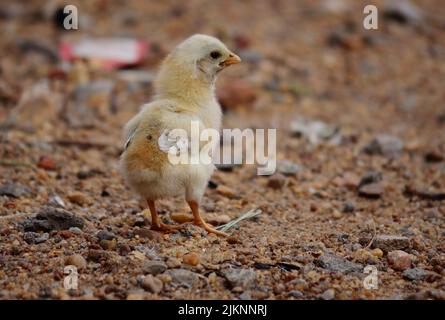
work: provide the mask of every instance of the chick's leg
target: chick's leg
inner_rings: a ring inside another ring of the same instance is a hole
[[[199,212],[199,206],[197,202],[195,201],[187,201],[192,211],[194,218],[194,224],[201,227],[210,233],[214,233],[221,236],[227,236],[229,235],[225,233],[217,230],[213,228],[204,221]]]
[[[156,210],[155,203],[153,200],[147,200],[147,201],[151,215],[152,220],[151,227],[152,231],[153,230],[168,232],[173,232],[177,231],[178,227],[165,224],[161,222],[158,215]]]

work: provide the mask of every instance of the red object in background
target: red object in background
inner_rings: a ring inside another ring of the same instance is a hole
[[[39,160],[38,164],[36,165],[40,168],[47,170],[54,170],[56,169],[56,165],[55,161],[51,158],[47,156],[42,156]]]
[[[69,61],[80,58],[89,60],[92,63],[107,70],[110,70],[125,66],[140,64],[148,52],[149,46],[147,42],[140,40],[128,38],[86,38],[74,43],[65,41],[60,44],[59,49],[59,53],[62,60]]]

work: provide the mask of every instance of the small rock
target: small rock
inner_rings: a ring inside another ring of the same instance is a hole
[[[348,201],[346,203],[345,201],[342,211],[345,213],[350,213],[354,212],[356,205],[355,207],[355,203]]]
[[[438,278],[438,275],[433,272],[425,270],[421,268],[411,268],[413,269],[408,269],[403,272],[403,277],[408,280],[413,281],[418,280],[423,281],[427,280],[428,281],[432,281],[437,278]]]
[[[293,290],[288,293],[289,298],[290,297],[299,298],[303,298],[304,296],[304,295],[301,291],[297,290]]]
[[[435,163],[444,161],[445,157],[445,155],[438,150],[436,149],[432,149],[434,150],[428,151],[425,155],[425,160],[426,162]]]
[[[65,208],[65,202],[59,197],[61,196],[56,195],[52,197],[51,197],[48,204],[52,206],[56,206],[61,208]]]
[[[139,228],[134,231],[135,235],[137,235],[142,238],[145,238],[156,241],[162,241],[163,239],[162,234],[158,232],[151,230],[147,228]]]
[[[142,270],[145,275],[146,274],[156,275],[162,273],[167,269],[167,265],[164,263],[160,261],[147,261],[143,263]]]
[[[401,23],[417,25],[422,23],[424,19],[424,15],[420,9],[409,1],[405,0],[397,1],[392,1],[387,4],[384,8],[383,16],[387,19]]]
[[[236,197],[236,191],[226,186],[220,185],[216,188],[216,190],[217,192],[222,195],[226,197],[231,199]]]
[[[169,257],[166,262],[166,264],[168,267],[169,268],[177,268],[181,266],[181,261],[178,259],[174,257]]]
[[[164,273],[171,277],[173,283],[182,286],[189,288],[193,287],[194,285],[198,283],[199,279],[199,275],[191,271],[184,269],[171,269],[173,270],[168,270]]]
[[[223,225],[226,224],[231,221],[231,219],[228,215],[224,214],[218,214],[214,213],[216,214],[206,214],[205,219],[207,222],[215,226]]]
[[[382,180],[382,176],[381,173],[374,171],[368,171],[362,176],[360,181],[358,187],[359,188],[363,186],[368,184],[377,183],[381,181]]]
[[[384,191],[384,190],[383,186],[379,183],[370,183],[372,184],[367,184],[360,187],[358,191],[359,196],[365,197],[371,199],[376,199],[380,198]]]
[[[269,177],[268,181],[267,186],[273,189],[277,190],[281,189],[285,186],[286,182],[286,177],[283,175],[279,173],[278,173]]]
[[[62,238],[67,239],[68,239],[74,236],[74,233],[70,232],[72,231],[67,230],[63,230],[59,232],[59,234]]]
[[[307,139],[312,145],[317,145],[324,141],[328,142],[332,144],[338,144],[341,139],[341,135],[339,133],[339,128],[335,126],[327,124],[322,121],[318,120],[313,120],[304,118],[300,118],[292,122],[290,129],[294,137],[303,137]]]
[[[76,227],[70,227],[69,230],[71,232],[74,234],[80,235],[81,233],[82,235],[82,230],[80,228]]]
[[[8,183],[6,184],[1,186],[0,189],[0,196],[4,195],[9,197],[18,198],[29,195],[30,193],[30,189],[20,184],[16,183]]]
[[[226,239],[229,244],[237,244],[241,243],[240,239],[238,237],[234,236],[230,236]]]
[[[379,248],[385,252],[404,249],[409,248],[410,244],[409,238],[403,236],[383,235],[378,235],[374,240],[372,246],[375,248]]]
[[[146,275],[148,276],[145,276],[141,284],[141,287],[145,290],[156,294],[162,291],[163,286],[163,282],[159,279],[156,278],[151,275]]]
[[[411,268],[413,257],[409,254],[401,250],[397,250],[389,252],[387,257],[389,263],[394,270],[403,271],[407,269]]]
[[[381,155],[385,156],[392,157],[399,155],[403,151],[404,145],[402,141],[399,138],[388,135],[378,135],[377,137],[364,147],[363,151],[368,154],[373,155]]]
[[[115,239],[111,240],[106,240],[104,239],[99,241],[99,245],[105,250],[114,250],[116,247],[117,243]]]
[[[255,284],[257,276],[255,271],[253,269],[249,268],[250,269],[231,269],[224,271],[224,275],[228,282],[231,288],[240,287],[244,289],[248,289],[252,288]]]
[[[72,192],[74,193],[70,193],[67,197],[70,202],[77,204],[81,206],[91,204],[91,199],[81,192]]]
[[[319,297],[323,300],[330,300],[334,299],[335,295],[335,293],[334,289],[328,289]]]
[[[323,255],[318,259],[314,261],[316,265],[320,266],[320,267],[331,271],[343,273],[362,272],[362,265],[349,261],[341,257],[328,253]]]
[[[170,216],[173,221],[177,223],[184,223],[193,221],[193,216],[189,214],[181,212],[174,212],[176,213],[172,213]]]
[[[295,163],[288,160],[278,160],[276,164],[276,168],[277,172],[282,174],[286,176],[292,176],[296,174],[300,171],[300,169],[299,165]]]
[[[230,110],[236,109],[239,107],[249,107],[256,100],[257,96],[255,91],[253,87],[248,83],[242,80],[235,80],[223,85],[219,86],[217,90],[217,96],[220,103],[223,109]]]
[[[29,244],[39,244],[44,242],[48,240],[49,238],[49,234],[47,233],[43,233],[41,236],[39,233],[33,232],[26,232],[23,237],[25,241]]]
[[[79,270],[85,269],[87,267],[87,263],[85,259],[80,255],[79,254],[75,254],[68,257],[65,262],[65,265],[73,265]]]
[[[47,170],[55,170],[56,168],[56,164],[54,160],[50,157],[46,156],[42,156],[39,160],[37,164],[38,167]]]
[[[81,229],[83,228],[84,222],[83,218],[77,216],[63,209],[46,206],[44,206],[38,214],[34,218],[29,218],[22,223],[25,231],[32,231],[36,232],[41,231],[48,232],[54,230],[66,230],[72,227],[77,227]]]
[[[197,253],[191,252],[192,253],[188,253],[183,256],[183,262],[189,265],[194,266],[198,265],[200,261],[199,261],[200,259]]]
[[[112,240],[116,238],[116,235],[113,233],[106,230],[100,230],[96,235],[96,237],[100,240]]]
[[[334,210],[332,214],[332,217],[335,219],[340,219],[342,217],[342,213],[339,211],[338,210]]]
[[[383,253],[384,254],[382,250],[378,248],[375,249],[371,251],[372,255],[378,258],[379,258],[383,257]]]
[[[357,250],[353,253],[353,255],[354,259],[362,263],[375,262],[375,256],[368,250],[361,248]]]

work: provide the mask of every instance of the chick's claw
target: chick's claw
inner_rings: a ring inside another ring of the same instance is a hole
[[[182,226],[174,226],[162,223],[156,223],[158,224],[154,224],[151,226],[151,230],[160,231],[168,233],[173,233],[178,232],[181,227]]]
[[[202,228],[208,232],[209,233],[213,233],[220,236],[226,237],[230,236],[228,234],[221,231],[217,230],[206,223],[201,221],[197,221],[193,223],[195,224],[195,225]]]

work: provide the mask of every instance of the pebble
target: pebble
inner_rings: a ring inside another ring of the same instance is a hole
[[[334,299],[335,295],[335,293],[334,289],[327,289],[327,290],[323,292],[323,294],[319,297],[323,300],[330,300]]]
[[[316,265],[322,268],[332,271],[343,273],[361,272],[363,270],[362,265],[349,261],[339,256],[332,254],[328,253],[323,255],[318,259],[314,261]]]
[[[376,171],[366,171],[361,178],[358,186],[359,188],[363,186],[368,184],[377,183],[381,181],[382,179],[382,174]]]
[[[114,250],[116,247],[117,243],[115,239],[111,240],[100,240],[99,245],[105,250]]]
[[[215,226],[222,225],[226,224],[231,221],[231,219],[228,215],[224,214],[220,214],[214,213],[216,214],[206,214],[205,219],[207,222]]]
[[[375,249],[371,251],[372,255],[378,258],[379,258],[383,257],[383,253],[384,254],[382,250],[378,248]]]
[[[346,203],[345,201],[342,211],[345,213],[350,213],[354,212],[354,211],[356,207],[355,203],[348,201]]]
[[[291,161],[287,160],[278,160],[276,164],[276,168],[277,172],[282,174],[286,176],[292,176],[296,174],[300,171],[300,169],[299,165]]]
[[[192,252],[184,255],[182,259],[183,259],[183,262],[189,265],[194,266],[198,265],[200,261],[200,259],[199,255],[193,252]]]
[[[389,251],[387,258],[389,263],[394,270],[403,271],[407,269],[411,268],[413,257],[409,254],[401,250],[395,250],[390,252]]]
[[[378,248],[386,252],[397,250],[405,249],[409,247],[410,246],[410,242],[409,238],[403,236],[385,235],[379,235],[375,237],[375,238],[372,245],[374,248]]]
[[[199,279],[199,278],[198,274],[188,270],[184,269],[173,269],[165,271],[165,274],[171,277],[172,281],[172,283],[189,288],[193,287],[194,285],[198,283]]]
[[[145,261],[142,266],[142,270],[144,274],[148,274],[155,275],[163,273],[167,268],[167,265],[161,261],[157,261],[156,260],[152,261]]]
[[[368,250],[360,248],[353,253],[353,256],[355,260],[363,263],[374,262],[376,261],[375,256]]]
[[[286,183],[286,177],[283,175],[279,173],[277,173],[269,177],[267,184],[268,187],[273,189],[276,190],[282,189],[285,185]]]
[[[250,269],[229,269],[224,272],[224,275],[228,282],[231,288],[240,287],[244,289],[248,289],[253,287],[256,281],[257,276],[255,271],[253,269],[249,268]]]
[[[169,268],[177,268],[181,266],[181,261],[178,259],[174,257],[169,257],[166,262],[166,264],[168,267]]]
[[[141,284],[141,286],[144,290],[157,294],[161,292],[163,288],[163,282],[159,279],[151,275],[146,275],[148,276],[145,276]]]
[[[421,268],[412,268],[404,271],[402,275],[406,279],[412,281],[418,280],[422,281],[427,280],[432,280],[438,277],[438,276],[434,273]]]
[[[0,196],[4,195],[9,197],[18,198],[29,195],[31,192],[29,188],[17,183],[8,183],[6,184],[1,186],[0,189]]]
[[[393,157],[400,154],[403,150],[404,146],[403,142],[398,138],[390,135],[380,134],[368,144],[364,147],[363,151],[368,154],[373,155],[381,155],[389,157]]]
[[[334,210],[332,214],[332,217],[335,219],[340,219],[342,217],[342,213],[339,211],[338,210]]]
[[[303,298],[304,296],[304,295],[301,291],[297,290],[293,290],[288,293],[289,298],[290,297],[297,298]]]
[[[49,238],[49,234],[47,233],[43,233],[41,236],[39,233],[33,232],[26,232],[23,237],[24,240],[29,244],[39,244],[44,242],[48,240]]]
[[[444,161],[445,157],[445,154],[436,149],[435,149],[428,151],[425,155],[425,160],[426,162],[435,163]]]
[[[113,233],[109,231],[105,230],[100,230],[96,235],[96,237],[100,240],[112,240],[116,238],[116,235]]]
[[[420,24],[424,21],[424,15],[420,9],[411,2],[407,0],[403,0],[401,1],[392,1],[388,2],[386,6],[384,7],[383,16],[386,19],[391,20],[402,23],[411,24],[415,25]]]
[[[359,196],[366,197],[366,198],[375,199],[380,198],[384,191],[384,189],[380,183],[370,183],[372,184],[367,184],[360,187],[359,188],[358,192]]]
[[[236,197],[236,191],[226,186],[220,185],[216,188],[216,190],[217,192],[222,195],[226,197],[231,199]]]
[[[173,221],[177,223],[184,223],[193,221],[193,216],[189,214],[181,212],[174,212],[176,213],[172,213],[170,216]]]
[[[72,213],[67,211],[60,208],[56,208],[48,206],[44,206],[40,211],[35,217],[26,219],[22,224],[26,232],[27,231],[32,231],[36,232],[41,231],[48,232],[54,230],[67,230],[72,227],[76,227],[82,229],[84,226],[84,218],[79,217]]]
[[[81,192],[74,192],[67,195],[68,200],[71,202],[79,205],[82,206],[87,205],[92,203],[91,199]]]
[[[75,234],[79,235],[83,233],[81,229],[77,227],[71,227],[70,226],[69,231]]]
[[[229,83],[218,86],[217,92],[217,96],[220,103],[223,109],[230,110],[236,109],[239,107],[250,107],[257,97],[256,93],[254,89],[251,84],[243,80],[236,80],[234,81],[230,81]]]
[[[85,269],[87,267],[87,263],[85,259],[80,255],[79,254],[75,254],[68,257],[65,262],[65,265],[73,265],[79,270]]]
[[[135,235],[137,235],[142,238],[145,238],[156,241],[162,241],[163,239],[163,238],[162,234],[153,230],[151,230],[147,228],[139,228],[134,231]]]
[[[51,158],[47,156],[42,156],[39,160],[37,164],[38,167],[47,170],[54,170],[56,169],[56,165],[55,161]]]

